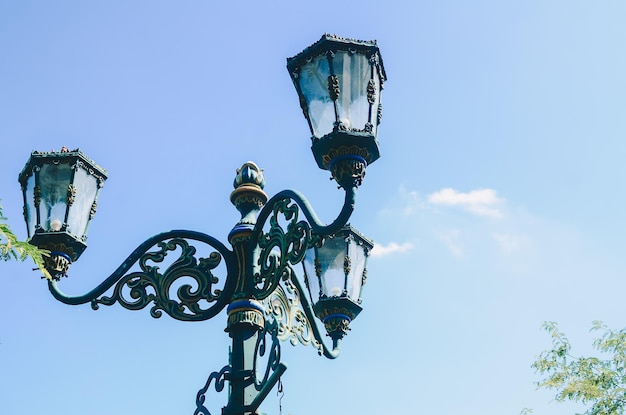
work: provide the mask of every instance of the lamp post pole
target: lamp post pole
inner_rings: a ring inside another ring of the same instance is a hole
[[[262,304],[252,298],[249,287],[254,284],[251,280],[251,259],[253,255],[250,244],[251,236],[259,210],[267,201],[267,196],[263,190],[264,180],[262,173],[253,163],[246,163],[238,172],[235,182],[236,187],[231,196],[231,201],[240,211],[242,218],[229,234],[229,240],[235,253],[239,267],[235,292],[233,296],[233,300],[228,307],[227,330],[232,340],[230,364],[231,368],[230,381],[230,395],[228,405],[223,411],[223,415],[245,414],[248,407],[252,412],[257,409],[253,405],[255,396],[253,375],[255,375],[253,358],[256,354],[255,349],[259,339],[259,334],[265,327],[264,309]],[[266,388],[269,392],[276,380],[272,379],[274,382],[269,382]],[[278,376],[285,370],[285,366],[281,365]]]
[[[300,99],[300,103],[312,133],[312,150],[318,166],[331,172],[333,178],[345,192],[345,200],[337,218],[328,225],[321,222],[304,196],[294,190],[284,190],[269,198],[263,190],[265,183],[263,172],[254,162],[244,163],[237,173],[230,199],[241,214],[241,218],[228,235],[231,250],[212,236],[195,231],[173,230],[150,237],[137,247],[108,278],[83,296],[68,296],[59,289],[58,282],[84,251],[87,231],[97,209],[97,200],[108,173],[79,150],[63,149],[59,152],[33,152],[19,178],[24,195],[24,214],[31,243],[50,252],[44,259],[52,278],[49,282],[50,293],[59,301],[72,305],[90,303],[93,309],[118,304],[132,311],[150,306],[150,314],[157,319],[164,313],[180,321],[202,321],[211,319],[226,308],[228,333],[232,340],[229,364],[212,373],[197,395],[194,414],[211,415],[204,403],[211,386],[219,393],[229,384],[229,400],[221,415],[257,415],[257,409],[287,368],[280,357],[280,341],[310,345],[330,360],[338,357],[340,342],[361,310],[361,290],[366,278],[366,259],[374,244],[347,223],[354,209],[357,189],[363,181],[366,167],[379,157],[377,134],[381,114],[380,95],[386,77],[376,42],[341,38],[325,34],[321,39],[288,61],[288,68]],[[326,342],[316,320],[322,324],[331,342]],[[297,273],[294,266],[303,264],[303,273]]]

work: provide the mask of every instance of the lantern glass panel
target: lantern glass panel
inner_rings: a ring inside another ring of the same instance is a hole
[[[341,237],[327,238],[321,248],[318,248],[318,257],[321,267],[321,276],[322,293],[328,297],[341,296],[344,290],[346,279],[344,269],[344,265],[346,254],[346,241]]]
[[[67,209],[67,193],[71,180],[71,167],[69,164],[61,163],[59,164],[44,164],[39,173],[39,185],[41,192],[40,214],[41,226],[46,231],[59,231],[64,222]]]
[[[35,177],[33,172],[28,178],[26,182],[26,187],[24,190],[25,201],[24,210],[25,218],[27,226],[28,237],[32,237],[34,233],[36,224],[36,211],[34,201]]]
[[[68,231],[80,238],[84,237],[89,218],[91,207],[95,200],[98,185],[96,177],[90,174],[83,168],[78,167],[74,177],[74,185],[76,189],[75,199],[69,211],[68,222]]]
[[[321,55],[302,66],[299,75],[299,86],[308,106],[308,114],[313,130],[313,134],[317,137],[321,137],[332,132],[336,117],[333,100],[331,100],[328,88],[328,79],[330,75],[329,63],[326,55]]]
[[[312,303],[316,303],[319,299],[320,293],[320,283],[316,273],[315,266],[315,260],[317,253],[317,248],[311,248],[306,251],[303,263],[303,267],[305,274],[307,285]]]
[[[363,245],[358,244],[358,242],[354,239],[349,242],[349,255],[351,268],[348,280],[348,285],[347,289],[349,297],[357,302],[360,298],[363,274],[366,266],[366,257]]]
[[[368,82],[371,77],[371,67],[367,58],[364,54],[351,53],[347,51],[338,51],[333,58],[333,69],[339,80],[340,92],[338,100],[339,121],[346,127],[352,129],[364,129],[366,124],[369,120],[369,113],[370,105],[367,98],[367,92]]]

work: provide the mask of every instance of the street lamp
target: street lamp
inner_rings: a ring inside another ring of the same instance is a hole
[[[222,415],[253,414],[287,368],[280,360],[280,341],[311,345],[330,360],[339,356],[340,342],[361,310],[361,291],[366,279],[366,260],[373,246],[371,241],[346,223],[354,210],[357,189],[365,176],[365,168],[380,156],[376,137],[380,116],[380,96],[386,75],[376,43],[324,35],[320,40],[288,61],[287,65],[313,136],[312,151],[319,167],[328,170],[345,193],[344,204],[336,219],[327,226],[320,221],[304,196],[294,190],[284,190],[269,198],[263,190],[265,183],[263,171],[253,162],[246,162],[237,172],[230,200],[241,213],[241,219],[228,234],[230,249],[214,237],[196,231],[174,230],[155,235],[139,245],[117,269],[97,287],[82,296],[68,296],[59,289],[58,282],[84,251],[89,224],[95,214],[99,193],[107,176],[105,171],[79,150],[33,152],[19,178],[24,196],[24,214],[31,243],[50,252],[45,264],[51,275],[48,288],[57,300],[72,305],[90,303],[93,309],[117,303],[132,311],[150,306],[150,314],[157,319],[165,313],[181,321],[205,321],[227,309],[227,331],[232,340],[230,363],[212,374],[197,394],[195,414],[210,414],[204,403],[211,384],[218,393],[229,383],[229,401],[222,411]],[[316,321],[317,316],[331,340],[327,345]],[[303,285],[295,270],[297,264],[303,264]],[[260,368],[260,358],[266,359],[266,368]],[[226,276],[217,276],[224,267]]]

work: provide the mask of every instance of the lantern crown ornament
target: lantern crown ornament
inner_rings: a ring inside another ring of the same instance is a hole
[[[89,225],[96,212],[98,196],[107,176],[106,170],[99,166],[78,149],[73,150],[63,147],[60,151],[40,152],[34,150],[18,178],[21,185],[24,201],[24,217],[30,243],[40,248],[50,251],[50,256],[44,258],[53,278],[57,279],[66,274],[70,264],[78,259],[86,247],[86,242]]]
[[[287,59],[287,67],[299,96],[300,104],[312,134],[312,149],[316,162],[321,169],[329,170],[341,187],[360,185],[365,174],[365,168],[380,157],[377,134],[382,115],[381,94],[383,85],[387,78],[378,46],[376,41],[366,41],[344,38],[335,35],[325,34],[321,39],[295,56]]]

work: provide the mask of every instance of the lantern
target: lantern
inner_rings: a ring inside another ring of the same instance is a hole
[[[95,214],[98,196],[106,178],[106,170],[97,165],[78,149],[72,151],[64,147],[61,151],[42,152],[34,151],[19,176],[24,198],[24,214],[30,244],[50,251],[51,255],[46,258],[46,264],[55,279],[66,274],[70,263],[77,260],[86,247],[86,241],[89,225]]]
[[[287,60],[287,66],[300,99],[300,104],[313,136],[312,150],[319,168],[331,170],[334,178],[342,185],[339,170],[346,167],[336,167],[337,162],[348,160],[353,164],[357,162],[362,164],[361,170],[379,158],[379,150],[376,136],[382,113],[381,94],[386,76],[376,41],[362,41],[325,34],[322,38],[299,54]]]
[[[349,324],[361,311],[361,291],[366,279],[367,270],[366,265],[368,256],[373,246],[373,242],[349,225],[345,225],[338,233],[328,237],[324,237],[320,246],[315,246],[306,252],[303,264],[305,275],[305,280],[316,316],[323,322],[330,337],[334,339],[340,339],[347,333]]]

